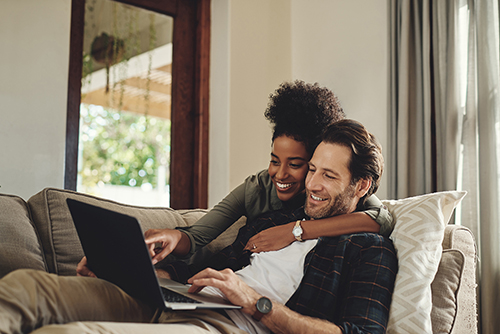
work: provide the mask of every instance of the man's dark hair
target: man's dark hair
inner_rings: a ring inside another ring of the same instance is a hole
[[[321,136],[326,127],[332,123],[343,119],[345,115],[338,99],[331,90],[325,87],[320,87],[317,83],[311,84],[299,80],[292,82],[284,82],[270,96],[270,101],[264,115],[273,125],[273,133],[272,140],[284,135],[294,139],[305,144],[307,151],[312,155],[316,147],[321,141]]]
[[[384,165],[384,160],[382,154],[382,148],[374,136],[359,122],[349,119],[344,119],[329,126],[325,131],[323,137],[323,142],[333,144],[339,144],[351,149],[351,157],[348,168],[351,174],[351,184],[354,184],[361,179],[372,179],[372,184],[366,195],[359,200],[364,203],[365,199],[375,193],[379,187]]]

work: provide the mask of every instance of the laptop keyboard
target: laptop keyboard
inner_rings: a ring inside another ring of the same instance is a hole
[[[200,304],[202,303],[198,301],[183,295],[171,290],[166,289],[162,287],[161,289],[166,301],[168,302],[175,303],[196,303]]]

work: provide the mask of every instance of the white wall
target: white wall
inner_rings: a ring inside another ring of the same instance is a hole
[[[348,117],[362,122],[379,140],[383,147],[387,148],[388,120],[388,47],[389,21],[387,0],[268,0],[248,1],[212,0],[213,11],[211,104],[209,206],[213,205],[232,189],[241,183],[246,176],[268,166],[271,130],[263,115],[270,94],[283,80],[300,79],[329,87],[339,96]],[[379,198],[386,198],[388,174],[387,168],[378,193]]]
[[[298,78],[308,81],[316,81],[332,89],[339,95],[349,117],[361,120],[387,148],[388,42],[388,19],[387,0],[212,0],[212,39],[209,204],[213,205],[250,174],[268,166],[271,130],[263,115],[270,94],[283,81]],[[63,187],[70,20],[71,0],[1,0],[0,5],[0,161],[0,192],[14,194],[27,198],[47,186]],[[383,185],[378,196],[384,199],[385,189]]]
[[[241,183],[247,176],[268,167],[271,144],[271,129],[263,115],[267,105],[269,94],[276,89],[281,82],[292,78],[291,67],[291,50],[290,19],[291,9],[289,0],[260,0],[244,1],[212,0],[212,31],[210,135],[209,206],[214,205],[232,189]]]
[[[360,121],[375,135],[382,145],[384,157],[388,159],[389,67],[389,12],[387,0],[315,0],[311,1],[299,0],[292,0],[292,55],[293,77],[312,82],[317,82],[332,89],[340,99],[347,117]],[[387,164],[377,196],[382,199],[387,198],[388,173]]]
[[[70,15],[71,0],[2,0],[0,4],[0,142],[0,192],[18,195],[26,199],[46,186],[63,187],[66,117],[67,85],[68,78]]]

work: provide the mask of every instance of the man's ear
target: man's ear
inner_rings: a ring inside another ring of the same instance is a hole
[[[367,193],[371,186],[372,182],[371,178],[368,178],[364,179],[359,179],[356,185],[356,196],[360,196],[358,197],[361,198]]]

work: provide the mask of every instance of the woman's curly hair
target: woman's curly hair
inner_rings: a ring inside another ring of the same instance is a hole
[[[345,114],[338,99],[331,90],[325,87],[320,87],[318,83],[310,84],[300,80],[292,82],[283,82],[270,96],[270,100],[264,115],[270,121],[273,126],[273,135],[272,140],[278,137],[285,135],[305,144],[307,150],[311,155],[319,143],[323,132],[327,126],[344,118]]]

